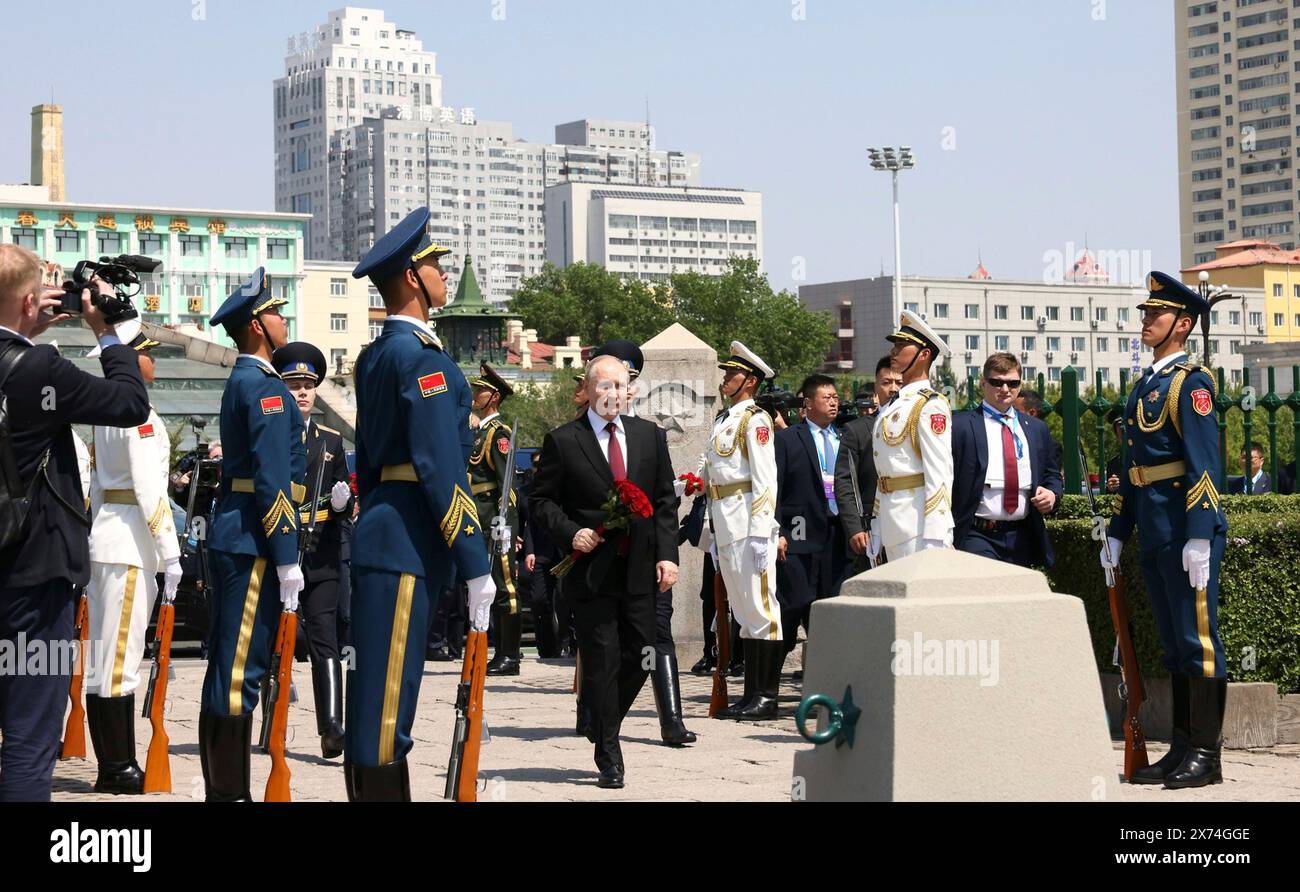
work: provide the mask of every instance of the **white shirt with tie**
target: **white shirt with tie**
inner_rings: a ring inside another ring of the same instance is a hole
[[[990,412],[997,412],[996,408],[984,402],[981,407],[987,441],[988,459],[981,501],[976,510],[976,517],[991,520],[1011,521],[1026,518],[1028,511],[1032,470],[1028,438],[1014,408],[1007,410],[1007,423],[990,416]],[[1003,453],[1003,430],[1009,424],[1014,438],[1022,445],[1017,457],[1017,474],[1019,486],[1016,511],[1010,514],[1004,509],[1003,498],[1006,478]]]
[[[824,429],[810,419],[805,419],[812,437],[819,459],[822,482],[831,515],[838,515],[838,507],[833,496],[834,474],[840,443],[840,435],[834,424]],[[826,447],[829,438],[829,451]]]
[[[609,440],[611,435],[606,426],[611,423],[588,407],[587,414],[587,419],[592,428],[598,443],[606,460],[609,461]],[[627,471],[627,445],[626,436],[621,415],[614,419],[621,455],[623,456],[625,474]]]

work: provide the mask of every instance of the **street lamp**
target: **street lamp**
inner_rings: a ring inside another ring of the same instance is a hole
[[[889,146],[881,148],[869,147],[868,152],[871,168],[878,171],[890,171],[892,178],[893,197],[895,258],[894,279],[893,316],[892,325],[900,318],[902,307],[901,258],[901,235],[898,190],[898,175],[901,170],[910,170],[915,168],[915,159],[909,146],[900,146],[896,152],[894,148]]]

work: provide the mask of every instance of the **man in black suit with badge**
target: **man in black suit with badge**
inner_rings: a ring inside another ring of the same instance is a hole
[[[601,788],[623,788],[625,769],[618,738],[621,723],[645,681],[656,638],[655,592],[671,589],[678,577],[677,510],[674,476],[664,431],[652,422],[625,415],[629,381],[628,368],[614,356],[594,358],[586,372],[588,411],[546,435],[533,486],[530,509],[563,551],[580,552],[580,558],[564,580],[565,597],[573,602],[582,672],[583,701],[591,711],[591,732]],[[604,506],[616,481],[625,479],[638,486],[652,503],[652,517],[633,520],[629,528],[596,534],[605,516]]]
[[[113,427],[132,427],[146,424],[151,408],[135,350],[118,339],[102,308],[92,303],[91,294],[111,298],[113,290],[96,277],[80,295],[80,315],[98,340],[103,378],[79,370],[51,345],[34,345],[32,340],[52,324],[71,318],[67,313],[54,314],[65,292],[42,286],[43,264],[34,253],[13,244],[0,244],[0,389],[5,401],[9,442],[2,447],[10,499],[29,499],[24,523],[0,554],[0,641],[44,642],[57,655],[58,643],[72,640],[76,588],[87,586],[90,576],[88,519],[71,424],[77,423]],[[68,695],[71,665],[50,665],[45,672],[0,672],[0,801],[49,801]],[[5,505],[9,518],[15,504]]]

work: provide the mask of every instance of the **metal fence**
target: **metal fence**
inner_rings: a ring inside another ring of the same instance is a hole
[[[1243,370],[1243,386],[1236,396],[1230,396],[1225,388],[1223,368],[1217,369],[1217,395],[1215,409],[1220,436],[1221,473],[1218,483],[1220,492],[1227,492],[1228,412],[1238,410],[1243,416],[1244,448],[1248,449],[1256,424],[1263,423],[1268,429],[1268,458],[1266,466],[1276,489],[1281,465],[1277,442],[1278,412],[1285,407],[1293,412],[1294,444],[1300,445],[1300,366],[1292,366],[1292,392],[1285,398],[1277,396],[1274,369],[1267,369],[1268,391],[1261,397],[1251,382],[1251,369]],[[1040,373],[1037,380],[1038,392],[1044,396],[1040,417],[1045,419],[1054,414],[1061,418],[1063,444],[1077,443],[1084,434],[1095,439],[1098,457],[1104,464],[1108,431],[1106,415],[1113,408],[1124,409],[1130,389],[1127,370],[1121,371],[1118,391],[1121,397],[1113,403],[1103,396],[1105,388],[1099,371],[1096,376],[1093,400],[1086,402],[1080,388],[1080,373],[1072,366],[1061,371],[1060,398],[1054,403],[1047,399],[1044,376]],[[1077,449],[1065,448],[1063,452],[1063,470],[1066,493],[1082,492],[1082,467]],[[972,377],[967,381],[965,410],[979,410],[981,399],[978,378]],[[1121,465],[1126,464],[1127,443],[1119,437]],[[1245,483],[1247,495],[1251,491],[1253,480],[1246,472]],[[1104,486],[1104,465],[1097,470]],[[1267,419],[1258,419],[1255,414],[1262,410]]]

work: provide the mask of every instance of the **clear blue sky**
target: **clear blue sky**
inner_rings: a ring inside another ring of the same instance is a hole
[[[701,152],[704,185],[740,186],[764,192],[766,269],[776,287],[793,287],[794,258],[806,258],[806,282],[844,279],[893,269],[889,177],[866,166],[866,145],[911,144],[920,166],[903,177],[904,274],[965,275],[976,266],[977,250],[997,278],[1041,278],[1045,253],[1087,240],[1095,250],[1148,252],[1155,268],[1177,267],[1177,184],[1172,5],[1166,0],[805,0],[806,19],[793,19],[794,0],[504,0],[505,21],[492,18],[503,0],[393,0],[377,6],[436,53],[447,105],[475,107],[480,119],[511,121],[519,137],[549,142],[555,124],[583,117],[640,119],[648,96],[660,147]],[[127,4],[64,0],[5,10],[0,55],[6,61],[0,120],[12,136],[0,141],[0,182],[27,181],[29,108],[53,96],[64,107],[67,186],[72,200],[244,209],[273,208],[272,79],[281,74],[287,37],[322,23],[334,3],[207,0],[205,21],[191,18],[198,0],[133,0]],[[956,150],[944,149],[945,128],[954,128]],[[82,61],[106,59],[98,72]]]

